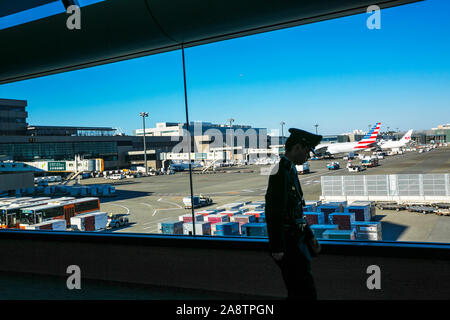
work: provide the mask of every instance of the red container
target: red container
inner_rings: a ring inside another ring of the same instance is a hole
[[[95,229],[95,216],[88,216],[84,218],[84,225],[85,231],[94,231]]]
[[[352,229],[352,225],[354,222],[354,214],[350,213],[346,214],[347,213],[336,213],[329,216],[330,220],[331,220],[332,224],[337,225],[339,230],[350,230]]]
[[[48,223],[50,224],[46,224],[39,226],[40,231],[41,230],[52,230],[53,228],[52,229],[52,224]]]
[[[235,215],[233,214],[235,213],[229,212],[220,212],[217,214],[221,215],[225,215],[229,217],[230,218]]]
[[[251,215],[256,216],[254,217],[258,220],[261,214],[261,213],[265,213],[262,211],[249,211],[242,214],[247,215]]]
[[[182,218],[183,219],[179,221],[183,221],[185,223],[192,222],[192,214],[188,214],[181,216]],[[201,214],[195,214],[195,220],[198,221],[204,221],[204,216]]]
[[[239,231],[241,234],[241,226],[244,224],[252,222],[256,222],[256,217],[252,215],[247,215],[242,214],[238,215],[235,215],[230,218],[230,221],[239,223]]]
[[[219,223],[223,222],[227,222],[229,221],[229,217],[226,215],[221,215],[217,214],[215,215],[210,215],[208,216],[206,221],[211,222],[211,224]]]

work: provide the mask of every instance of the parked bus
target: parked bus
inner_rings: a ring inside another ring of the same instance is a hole
[[[41,202],[44,201],[51,200],[51,197],[39,197],[35,198],[29,197],[21,197],[23,198],[18,198],[14,201],[11,201],[8,203],[13,204],[31,203]]]
[[[17,221],[20,225],[25,224],[29,224],[29,225],[38,223],[52,219],[65,219],[68,225],[70,225],[70,218],[79,214],[97,211],[100,209],[100,203],[98,198],[90,197],[88,198],[82,198],[69,201],[65,201],[60,203],[49,203],[45,205],[38,206],[21,209]],[[25,228],[21,226],[22,229]]]
[[[5,205],[22,202],[28,201],[32,199],[32,197],[21,197],[19,198],[15,197],[12,197],[8,198],[0,198],[0,203],[1,205]]]
[[[50,203],[58,204],[64,202],[76,199],[72,197],[65,197],[53,199],[49,197],[42,197],[38,198],[33,198],[26,201],[14,203],[8,205],[0,206],[0,228],[19,228],[19,222],[17,221],[17,217],[20,213],[22,209],[26,208],[46,205]]]

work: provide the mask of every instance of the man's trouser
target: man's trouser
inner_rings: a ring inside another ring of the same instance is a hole
[[[280,267],[288,294],[287,300],[295,299],[296,300],[300,299],[305,300],[316,300],[317,296],[315,286],[310,267],[310,262],[302,251],[298,247],[294,238],[288,237],[286,239],[286,251],[281,261],[276,261],[277,265]]]

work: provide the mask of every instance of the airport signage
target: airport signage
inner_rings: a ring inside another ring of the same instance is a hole
[[[66,171],[66,163],[64,162],[48,162],[48,171]]]
[[[195,153],[195,160],[205,160],[209,157],[207,157],[207,153]]]

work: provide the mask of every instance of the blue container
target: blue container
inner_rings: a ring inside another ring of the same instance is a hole
[[[335,205],[331,205],[325,204],[327,205],[322,205],[317,208],[317,212],[322,212],[324,215],[324,220],[325,224],[327,224],[331,223],[329,220],[329,215],[339,212],[343,212],[343,210],[341,206]]]
[[[316,212],[317,207],[313,205],[307,205],[303,207],[303,211],[306,212]]]
[[[161,230],[163,234],[183,234],[183,222],[181,221],[173,221],[169,222],[162,222],[161,225]]]
[[[243,224],[241,227],[241,233],[243,236],[247,236],[266,237],[267,235],[267,227],[266,223],[246,223],[248,224]]]
[[[215,226],[216,230],[214,234],[215,235],[228,236],[235,235],[239,235],[239,223],[235,222],[223,222],[221,223],[216,223]]]
[[[329,225],[318,224],[310,226],[310,228],[317,239],[323,239],[323,233],[328,230],[338,230],[338,225]]]
[[[261,213],[259,218],[258,221],[259,222],[263,222],[264,224],[266,220],[265,217],[265,212]]]

